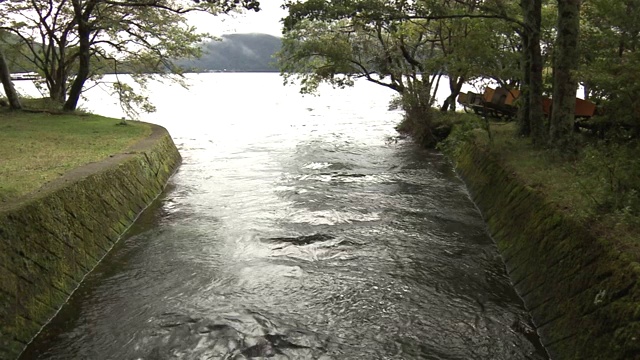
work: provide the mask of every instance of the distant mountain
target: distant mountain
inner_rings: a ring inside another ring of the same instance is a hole
[[[203,45],[203,55],[200,59],[188,60],[181,60],[176,63],[189,71],[219,71],[242,72],[273,72],[278,71],[274,64],[275,60],[273,56],[281,48],[281,39],[277,37],[265,34],[228,34],[221,37],[222,41],[211,41]]]
[[[271,35],[255,33],[251,34],[234,34],[222,35],[221,41],[211,41],[202,45],[204,55],[199,59],[175,61],[177,64],[190,71],[219,71],[242,72],[278,72],[277,67],[273,64],[276,60],[273,56],[281,48],[281,39]],[[17,53],[17,48],[13,46],[3,46],[10,70],[14,72],[27,72],[36,71],[36,67]],[[0,42],[6,44],[17,44],[20,40],[14,35],[0,30]],[[120,71],[128,72],[125,64],[120,66]]]

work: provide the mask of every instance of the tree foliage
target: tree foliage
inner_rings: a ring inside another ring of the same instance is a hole
[[[628,128],[634,131],[636,137],[640,135],[640,74],[640,8],[640,2],[636,0],[592,0],[584,3],[581,17],[580,52],[582,61],[578,76],[580,81],[585,87],[587,96],[601,105],[604,119],[610,126]]]
[[[404,104],[415,102],[417,96],[405,82],[415,78],[424,86],[419,91],[430,105],[438,73],[448,75],[451,94],[441,106],[441,110],[454,110],[456,97],[462,83],[480,79],[492,79],[507,87],[519,88],[523,93],[519,101],[519,134],[531,137],[538,147],[548,144],[563,150],[571,149],[573,141],[575,94],[578,82],[586,86],[588,96],[602,106],[610,121],[614,118],[640,133],[640,102],[636,95],[639,91],[640,57],[636,51],[640,35],[640,3],[636,0],[593,0],[586,2],[581,12],[580,0],[533,0],[529,1],[501,0],[340,0],[331,2],[320,0],[290,0],[284,3],[289,15],[284,19],[284,45],[278,61],[285,79],[298,78],[303,92],[313,91],[319,83],[325,82],[338,86],[349,86],[355,77],[361,77],[398,91]],[[543,95],[553,97],[551,116],[546,119],[543,111]],[[422,108],[415,116],[426,117],[426,109]]]
[[[480,77],[503,78],[506,69],[511,68],[516,58],[511,53],[515,44],[507,26],[503,26],[498,30],[493,29],[488,20],[500,15],[481,11],[477,5],[454,0],[437,2],[392,0],[326,1],[311,0],[307,1],[288,1],[285,5],[290,13],[284,20],[285,29],[282,50],[279,55],[279,63],[286,83],[293,78],[300,82],[302,92],[314,92],[320,83],[325,82],[339,87],[351,85],[354,78],[361,78],[395,90],[399,96],[399,103],[405,111],[407,120],[418,124],[426,130],[423,135],[428,144],[438,139],[431,131],[429,111],[433,103],[433,95],[439,86],[440,74],[448,74],[451,95],[442,106],[442,110],[455,109],[455,99],[463,83]]]
[[[44,84],[52,100],[64,104],[64,110],[75,110],[87,80],[98,80],[105,73],[131,73],[143,86],[145,78],[153,73],[165,76],[180,74],[180,70],[174,63],[175,59],[198,56],[200,52],[198,44],[210,35],[197,32],[186,20],[185,14],[192,12],[205,12],[215,15],[240,9],[259,10],[259,2],[254,0],[201,1],[185,0],[146,0],[140,1],[118,0],[63,0],[59,1],[32,0],[23,2],[7,1],[0,3],[0,29],[14,34],[20,38],[20,51],[22,56],[32,62],[44,79]],[[134,103],[142,101],[143,107],[145,98],[131,93],[132,88],[116,81],[113,88],[121,97]]]

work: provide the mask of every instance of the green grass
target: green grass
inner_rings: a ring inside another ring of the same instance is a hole
[[[520,179],[526,184],[541,191],[556,202],[573,211],[573,214],[583,218],[593,214],[593,201],[580,187],[586,180],[578,176],[574,169],[577,165],[576,161],[567,161],[558,156],[554,152],[544,149],[535,149],[528,139],[515,137],[515,123],[491,123],[491,129],[493,140],[492,150],[500,156],[515,172]]]
[[[611,156],[611,145],[595,145],[595,139],[583,139],[579,155],[568,158],[550,149],[538,149],[533,147],[529,139],[515,137],[515,123],[490,123],[493,142],[489,141],[486,131],[478,129],[474,130],[474,137],[481,146],[486,146],[507,165],[514,175],[524,183],[543,193],[545,197],[568,215],[579,221],[600,237],[610,240],[619,249],[625,251],[636,259],[640,259],[640,240],[637,235],[640,230],[640,216],[638,216],[638,196],[632,188],[612,189],[610,178],[612,172],[616,172],[613,177],[636,188],[640,185],[637,179],[638,163],[633,151],[619,151]]]
[[[150,134],[152,129],[144,123],[128,122],[126,126],[118,125],[120,120],[85,114],[62,114],[15,112],[0,110],[0,207],[38,189],[46,183],[60,177],[70,170],[89,163],[102,160],[113,154],[121,153],[134,143]]]

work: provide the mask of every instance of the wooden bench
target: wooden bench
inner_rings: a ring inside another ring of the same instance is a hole
[[[520,94],[520,90],[514,89],[509,90],[504,88],[494,89],[490,87],[486,87],[482,95],[471,92],[467,93],[461,93],[458,98],[458,102],[462,105],[467,112],[471,111],[482,116],[487,116],[502,119],[511,120],[517,113],[517,108],[514,103]]]
[[[459,94],[458,101],[464,108],[466,112],[474,111],[473,112],[482,116],[487,116],[500,119],[512,120],[517,115],[517,108],[514,103],[520,95],[520,91],[516,89],[499,88],[495,89],[487,86],[482,95],[471,92]],[[575,116],[576,120],[581,122],[592,117],[596,114],[596,105],[589,101],[576,98]],[[543,97],[543,111],[546,117],[550,117],[552,105],[552,100],[547,97]]]

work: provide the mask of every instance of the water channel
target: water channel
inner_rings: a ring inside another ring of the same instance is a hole
[[[185,160],[165,191],[87,279],[64,308],[27,349],[22,359],[541,359],[547,358],[520,300],[511,287],[500,258],[480,216],[446,158],[439,153],[420,149],[405,139],[398,138],[394,128],[402,114],[386,109],[391,93],[375,85],[360,83],[353,89],[335,90],[324,88],[320,97],[299,96],[294,88],[283,88],[277,74],[193,74],[191,91],[164,85],[151,90],[158,112],[143,118],[167,127]],[[95,89],[89,95],[88,108],[105,115],[120,116],[111,99]]]

